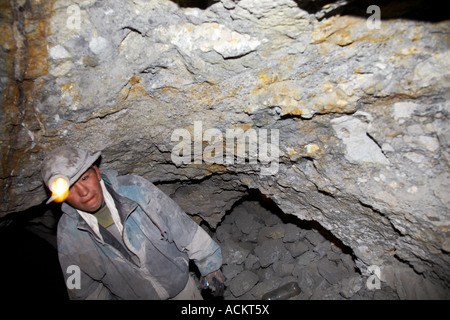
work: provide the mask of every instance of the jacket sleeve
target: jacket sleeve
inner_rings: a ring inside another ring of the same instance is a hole
[[[77,244],[71,243],[70,239],[61,236],[65,231],[58,228],[58,251],[59,261],[62,269],[63,275],[67,290],[70,299],[79,300],[86,300],[96,299],[105,300],[114,299],[114,297],[106,287],[102,283],[99,276],[97,280],[88,274],[89,270],[85,269],[90,267],[84,265],[79,257],[83,257],[83,252],[77,252],[76,245]]]
[[[206,232],[186,214],[176,202],[147,180],[139,177],[135,177],[141,185],[145,184],[150,196],[145,211],[150,213],[150,218],[154,221],[170,242],[174,242],[180,251],[186,252],[189,258],[194,261],[203,277],[204,276],[221,268],[222,262],[221,248]]]
[[[221,267],[222,263],[222,258],[221,249],[219,245],[198,225],[194,235],[194,236],[189,244],[185,249],[188,254],[189,258],[195,262],[202,276],[205,276],[210,273],[216,271]]]

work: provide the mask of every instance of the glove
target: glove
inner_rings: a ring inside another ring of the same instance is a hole
[[[203,289],[208,289],[208,288],[212,290],[213,296],[217,297],[219,296],[223,296],[225,288],[224,282],[225,278],[221,271],[217,269],[217,271],[210,273],[201,279],[200,284],[200,288]]]

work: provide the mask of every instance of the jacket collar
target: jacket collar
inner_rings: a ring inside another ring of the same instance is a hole
[[[108,191],[111,195],[118,211],[119,217],[123,226],[124,226],[126,221],[128,217],[137,207],[138,203],[128,198],[123,196],[115,190],[113,186],[115,184],[110,182],[110,179],[104,179],[105,185]],[[87,231],[94,235],[94,236],[99,242],[103,243],[103,239],[100,238],[96,232],[94,232],[87,222],[80,216],[76,209],[64,202],[62,206],[62,211],[69,215],[71,217],[78,220],[77,227],[78,229]]]
[[[124,224],[125,226],[125,222],[130,214],[137,208],[138,204],[134,201],[128,198],[121,195],[117,192],[114,189],[110,184],[105,181],[105,185],[108,191],[111,195],[115,203],[120,218],[123,226]]]

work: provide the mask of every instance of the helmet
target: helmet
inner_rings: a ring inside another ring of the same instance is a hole
[[[41,172],[43,180],[46,185],[53,193],[52,197],[46,202],[48,203],[56,199],[55,190],[57,182],[59,181],[59,186],[64,185],[65,191],[79,179],[81,175],[85,172],[97,161],[100,156],[101,152],[97,152],[91,155],[86,151],[72,146],[63,146],[52,151],[45,157]],[[64,201],[65,198],[61,200],[59,201]],[[64,182],[61,184],[62,179]]]

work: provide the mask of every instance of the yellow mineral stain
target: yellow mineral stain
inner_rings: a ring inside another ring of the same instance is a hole
[[[246,131],[252,128],[252,124],[235,124],[233,125],[234,129],[243,129],[241,130]]]
[[[140,82],[141,82],[142,78],[139,77],[135,75],[135,76],[131,77],[127,84],[120,92],[118,96],[120,100],[134,99],[138,99],[144,97],[149,98],[151,97],[147,92],[144,87]]]
[[[315,154],[320,148],[319,147],[317,144],[311,143],[313,144],[309,144],[306,146],[306,150],[309,155]]]

